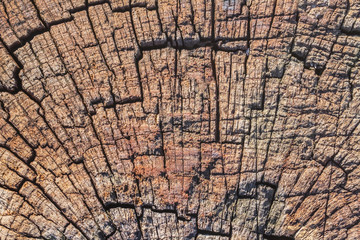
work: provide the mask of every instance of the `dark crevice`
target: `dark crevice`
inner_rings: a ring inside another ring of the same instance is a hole
[[[111,209],[121,208],[128,209],[132,209],[137,212],[137,208],[140,208],[141,210],[141,214],[137,216],[142,219],[144,210],[145,209],[151,210],[153,212],[159,213],[163,213],[174,214],[176,218],[176,219],[184,221],[190,221],[192,217],[193,218],[197,217],[197,215],[195,214],[186,214],[186,216],[180,216],[178,215],[178,211],[176,210],[176,206],[174,206],[174,209],[158,209],[154,207],[156,206],[150,205],[146,205],[146,204],[139,206],[134,205],[136,204],[128,203],[122,203],[116,202],[118,203],[107,203],[105,204],[105,208],[108,212]]]
[[[285,236],[269,235],[264,234],[263,236],[265,240],[293,240],[296,238]]]
[[[72,14],[73,13],[75,13],[86,10],[88,11],[89,7],[94,6],[106,4],[109,2],[106,0],[101,0],[88,2],[90,1],[86,0],[85,4],[82,6],[73,8],[73,9],[68,10],[68,12]]]
[[[215,0],[211,0],[211,42],[214,43],[215,43],[215,21],[216,23],[215,16]]]
[[[305,62],[305,60],[306,58],[300,55],[296,52],[291,51],[291,55],[297,59],[297,60],[301,62]]]
[[[12,59],[17,65],[14,70],[13,73],[13,77],[15,81],[15,85],[12,89],[8,89],[4,87],[3,89],[0,89],[0,92],[8,92],[12,94],[16,94],[17,93],[21,90],[22,86],[22,84],[21,80],[19,76],[20,72],[23,68],[23,65],[18,59],[14,53],[10,48],[6,46],[6,45],[1,38],[0,41],[0,43],[3,45],[7,52],[11,57]]]
[[[199,234],[209,236],[214,236],[225,237],[229,237],[230,239],[231,235],[230,233],[224,233],[211,231],[209,230],[197,229],[197,237],[195,238],[196,240]]]
[[[215,142],[220,142],[220,101],[219,84],[219,80],[216,71],[216,70],[215,52],[211,51],[211,61],[212,71],[213,77],[216,83],[216,89],[215,93],[216,97],[216,111],[215,128]]]
[[[117,101],[113,104],[110,104],[103,107],[105,108],[112,108],[117,105],[123,105],[130,104],[134,103],[143,102],[143,99],[141,97],[135,96],[131,96],[133,97],[130,97],[123,99],[119,101]]]
[[[341,29],[341,33],[342,33],[348,36],[360,36],[360,31],[354,30],[353,29],[349,30],[349,31],[342,28]]]
[[[320,67],[322,68],[315,68],[315,74],[319,76],[321,76],[325,69],[325,67]]]
[[[277,186],[274,184],[267,182],[256,182],[257,187],[258,186],[261,185],[269,187],[275,190],[277,189]]]

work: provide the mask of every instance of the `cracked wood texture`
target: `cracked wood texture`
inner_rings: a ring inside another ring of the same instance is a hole
[[[0,239],[241,239],[316,239],[360,239],[360,60],[360,0],[39,0],[0,0]]]

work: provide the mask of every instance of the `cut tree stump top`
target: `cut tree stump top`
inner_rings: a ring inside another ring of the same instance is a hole
[[[69,0],[0,0],[0,239],[150,239],[270,240],[313,239],[360,239],[360,0]]]

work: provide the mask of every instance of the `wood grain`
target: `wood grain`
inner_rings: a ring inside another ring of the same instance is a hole
[[[360,4],[357,0],[68,0],[0,0],[0,239],[240,239],[360,239],[360,231]]]

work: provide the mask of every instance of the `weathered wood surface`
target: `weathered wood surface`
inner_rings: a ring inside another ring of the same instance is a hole
[[[261,239],[360,239],[360,166],[360,0],[108,0],[0,0],[0,239]]]

